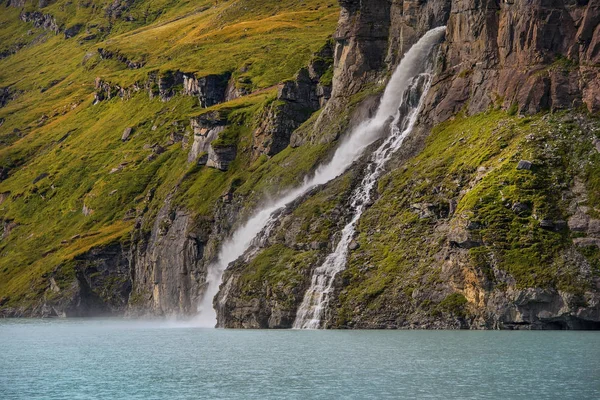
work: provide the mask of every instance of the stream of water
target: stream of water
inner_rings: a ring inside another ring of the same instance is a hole
[[[334,279],[338,273],[345,269],[350,243],[354,236],[357,223],[370,202],[373,188],[384,171],[384,167],[394,153],[401,147],[404,140],[412,130],[422,107],[423,100],[431,85],[431,75],[427,73],[422,73],[413,78],[412,83],[406,91],[400,108],[390,126],[390,133],[373,154],[369,163],[362,181],[352,194],[349,210],[352,218],[348,224],[343,228],[340,240],[333,252],[329,254],[322,265],[314,270],[311,280],[311,284],[304,297],[293,325],[293,329],[317,329],[322,327],[323,319],[323,312],[327,309],[332,291]]]
[[[213,299],[219,290],[225,270],[229,264],[239,258],[250,246],[257,235],[272,221],[273,213],[319,185],[325,184],[345,172],[349,166],[361,156],[366,148],[391,129],[392,137],[385,141],[386,148],[381,150],[381,157],[389,157],[391,146],[402,144],[397,139],[405,137],[416,120],[418,105],[408,108],[402,107],[403,101],[411,97],[406,95],[411,88],[415,88],[415,81],[426,72],[434,48],[442,38],[445,32],[445,27],[438,27],[427,32],[404,56],[386,87],[378,109],[374,117],[363,122],[350,132],[337,149],[331,161],[319,167],[313,176],[305,179],[302,185],[288,192],[272,203],[257,212],[222,245],[216,262],[209,266],[207,277],[207,289],[199,306],[196,321],[202,327],[214,327],[216,323],[216,312],[213,307]],[[372,176],[376,179],[381,172],[375,164]],[[399,130],[398,124],[405,120],[404,129]],[[314,320],[315,316],[311,313],[310,320]],[[319,299],[318,294],[312,297]],[[326,283],[325,290],[330,285]]]

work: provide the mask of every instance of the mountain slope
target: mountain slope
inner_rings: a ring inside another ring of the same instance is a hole
[[[599,134],[600,12],[595,2],[432,0],[317,1],[119,2],[80,5],[58,2],[43,6],[13,1],[1,18],[0,83],[2,90],[0,216],[4,222],[0,247],[0,305],[5,315],[193,315],[204,294],[209,268],[225,238],[271,198],[292,187],[332,153],[343,134],[373,114],[389,75],[409,48],[429,29],[447,24],[446,39],[439,51],[430,92],[415,129],[391,162],[358,226],[345,271],[338,274],[323,326],[350,328],[437,328],[598,329],[600,321]],[[262,240],[227,270],[216,302],[219,326],[290,328],[313,272],[338,243],[340,230],[351,217],[347,203],[363,175],[367,154],[340,177],[302,197],[284,209],[276,227],[261,234]]]
[[[231,101],[214,107],[225,116],[231,112],[239,112],[239,124],[254,125],[254,113],[259,113],[277,98],[277,90],[271,86],[286,78],[290,78],[311,59],[313,53],[325,45],[334,27],[337,14],[334,2],[314,2],[308,10],[297,2],[238,2],[199,4],[176,3],[158,4],[131,3],[117,18],[110,12],[118,2],[80,5],[72,11],[73,4],[57,2],[36,11],[28,4],[5,8],[2,15],[3,47],[19,49],[1,60],[0,80],[9,100],[0,111],[2,146],[0,151],[3,233],[1,260],[0,297],[8,304],[28,305],[38,301],[48,287],[48,273],[56,271],[70,291],[74,272],[72,260],[92,248],[121,239],[127,241],[150,189],[159,191],[156,203],[162,202],[177,182],[190,174],[205,182],[213,181],[211,193],[203,199],[204,214],[211,212],[213,203],[243,169],[255,160],[242,160],[226,174],[195,167],[187,159],[193,136],[189,118],[214,110],[201,108],[204,96],[184,90],[179,82],[168,83],[169,67],[185,72],[193,81],[212,74],[223,74]],[[26,23],[21,20],[27,12],[50,15],[59,33],[36,26],[37,20]],[[143,59],[145,65],[132,69],[114,56],[102,55],[99,49],[108,49],[122,58]],[[80,23],[86,23],[74,37],[65,38],[65,30]],[[195,198],[197,188],[191,187],[179,197]],[[175,32],[182,36],[176,43],[166,40]],[[122,141],[122,133],[132,127],[132,136]],[[171,54],[154,43],[166,44]],[[230,138],[236,143],[240,132]]]

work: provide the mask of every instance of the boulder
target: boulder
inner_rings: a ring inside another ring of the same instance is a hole
[[[548,219],[544,219],[539,222],[540,227],[544,229],[550,230],[554,230],[555,228],[555,226],[554,221]]]
[[[518,170],[531,170],[533,164],[532,163],[532,162],[525,160],[520,160],[516,168]]]
[[[84,25],[82,24],[76,24],[72,26],[66,29],[65,28],[64,35],[65,39],[67,39],[71,38],[75,36],[80,32]]]
[[[123,132],[121,139],[124,142],[128,140],[133,130],[133,128],[131,127],[127,127]]]
[[[589,218],[586,214],[579,210],[579,211],[568,219],[568,226],[571,231],[582,232],[587,231],[589,223]]]
[[[531,208],[525,203],[517,202],[516,201],[511,208],[513,212],[519,216],[525,216],[531,213]]]

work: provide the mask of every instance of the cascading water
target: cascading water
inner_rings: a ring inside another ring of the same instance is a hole
[[[364,149],[381,137],[389,123],[390,118],[395,117],[391,126],[392,134],[377,151],[384,147],[391,149],[397,141],[390,138],[401,136],[403,132],[411,129],[417,117],[418,107],[411,111],[411,121],[403,131],[398,134],[394,133],[402,114],[398,109],[410,88],[414,79],[424,72],[433,48],[444,35],[445,27],[439,27],[429,31],[407,52],[391,78],[386,88],[376,115],[372,118],[363,122],[352,131],[337,149],[331,161],[319,167],[311,178],[306,178],[301,186],[292,190],[254,215],[223,244],[216,262],[208,267],[207,288],[198,310],[197,324],[207,327],[214,327],[216,323],[216,313],[213,307],[213,298],[218,292],[224,272],[228,265],[244,254],[258,234],[273,221],[273,213],[317,186],[328,182],[340,175],[363,153]],[[347,234],[351,239],[356,221],[351,226],[346,226],[343,232],[343,239],[347,229],[352,231]],[[353,208],[356,220],[360,218],[358,210],[365,206],[356,204]],[[368,177],[378,169],[373,161],[373,172],[367,172]],[[381,171],[374,176],[371,189]],[[313,319],[314,315],[307,311],[307,318]],[[382,158],[388,153],[382,150]],[[331,283],[326,283],[324,288],[330,287]],[[343,247],[347,249],[347,242]],[[317,309],[309,305],[310,309]]]
[[[334,251],[328,255],[323,264],[314,270],[310,285],[299,308],[293,325],[293,329],[317,329],[321,327],[323,311],[327,310],[335,276],[345,268],[348,254],[349,245],[355,233],[355,226],[371,199],[371,193],[378,179],[384,171],[384,166],[396,150],[400,148],[405,138],[411,131],[415,123],[422,104],[423,94],[427,93],[431,83],[431,74],[424,73],[419,75],[413,80],[413,84],[406,93],[403,103],[392,124],[391,133],[373,154],[366,170],[366,174],[361,183],[352,194],[350,208],[353,217],[349,223],[343,228],[341,238]]]

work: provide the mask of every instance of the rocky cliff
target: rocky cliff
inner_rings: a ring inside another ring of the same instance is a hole
[[[596,214],[591,208],[578,211],[582,200],[578,191],[594,190],[584,163],[596,159],[597,125],[585,114],[570,116],[574,109],[597,112],[598,88],[596,53],[599,21],[595,3],[463,1],[397,2],[344,2],[336,35],[335,70],[332,98],[316,124],[338,117],[355,94],[382,79],[425,30],[447,24],[447,36],[439,54],[433,85],[418,127],[393,162],[393,171],[380,182],[379,197],[363,218],[346,270],[337,278],[336,299],[325,319],[327,327],[385,328],[598,329],[600,320],[597,248],[593,233],[580,234],[574,229],[581,214],[586,222]],[[262,241],[263,250],[253,250],[226,273],[220,296],[215,301],[222,327],[290,328],[313,270],[335,246],[341,223],[349,218],[343,211],[348,200],[333,182],[340,199],[334,202],[335,218],[322,208],[308,218],[301,210],[315,198],[291,206],[278,228]],[[535,171],[509,178],[519,167],[517,157],[525,154],[534,159]],[[484,150],[479,160],[463,160],[454,173],[452,159],[465,159],[470,149]],[[539,120],[538,112],[567,110],[569,116]],[[455,150],[445,149],[438,135],[454,135]],[[303,244],[305,235],[327,239]],[[251,279],[269,263],[274,265],[259,278]],[[499,148],[487,149],[489,139],[501,142]],[[519,124],[518,114],[537,115]],[[472,199],[487,189],[491,198]],[[437,160],[428,159],[431,149],[438,149]],[[501,119],[495,110],[506,109],[509,115]],[[420,162],[419,170],[432,168],[434,173],[414,172]],[[548,192],[560,186],[561,198]],[[543,146],[551,142],[560,155]],[[459,122],[440,123],[460,115]]]

